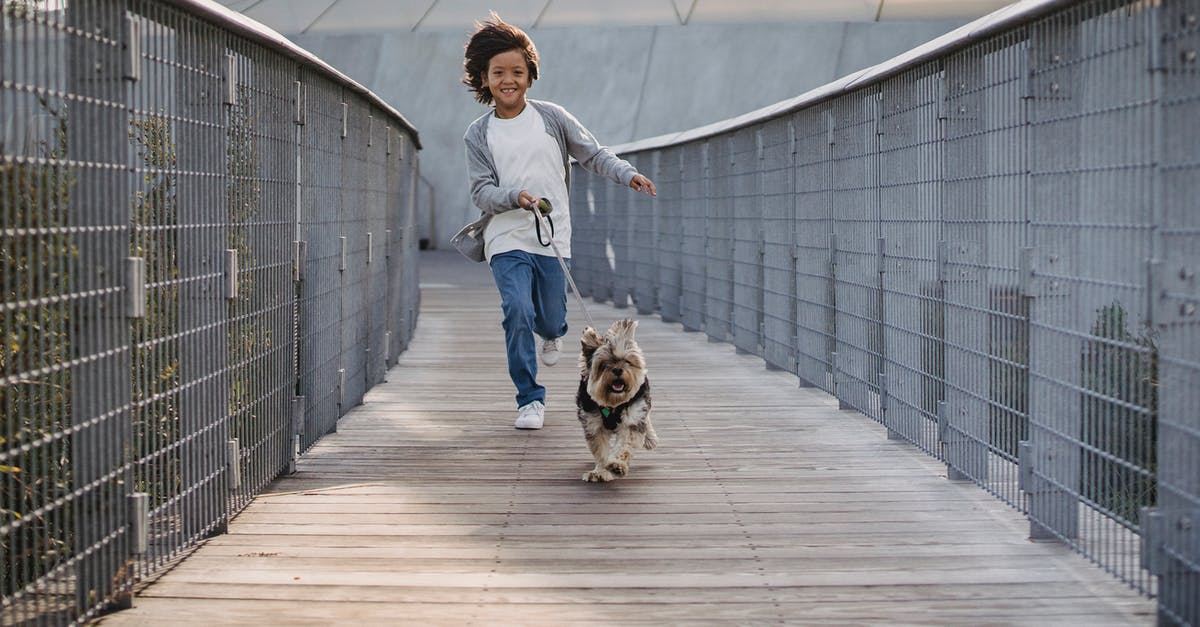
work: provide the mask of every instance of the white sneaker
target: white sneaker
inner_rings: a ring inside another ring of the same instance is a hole
[[[517,418],[515,422],[515,428],[532,430],[541,429],[544,423],[544,406],[542,402],[535,400],[519,408]]]
[[[561,338],[544,340],[541,350],[541,360],[544,365],[548,366],[553,366],[559,361],[561,354],[561,349],[562,343]]]

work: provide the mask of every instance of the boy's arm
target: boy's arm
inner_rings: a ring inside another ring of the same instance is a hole
[[[572,115],[564,109],[560,109],[564,122],[568,152],[585,169],[628,187],[638,173],[635,167],[617,156],[605,146],[600,145],[593,135]]]
[[[466,144],[466,153],[472,201],[479,209],[488,214],[494,215],[508,211],[518,206],[518,197],[521,190],[515,189],[502,189],[498,184],[498,177],[480,148],[467,139]]]

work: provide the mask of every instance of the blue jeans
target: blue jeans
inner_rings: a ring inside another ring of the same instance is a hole
[[[566,308],[566,277],[556,257],[531,254],[523,251],[510,251],[493,255],[490,263],[494,279],[501,296],[508,368],[510,376],[517,389],[516,401],[518,408],[535,400],[545,403],[545,388],[537,383],[538,347],[535,334],[547,339],[559,338],[567,333]]]

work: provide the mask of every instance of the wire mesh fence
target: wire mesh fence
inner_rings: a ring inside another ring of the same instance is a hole
[[[1084,2],[1041,2],[999,26],[968,31],[939,49],[763,115],[673,139],[635,143],[626,150],[640,165],[655,163],[661,194],[654,200],[590,185],[579,171],[574,211],[589,214],[579,225],[581,290],[603,299],[614,293],[654,294],[663,317],[757,355],[887,426],[889,437],[906,440],[946,463],[950,479],[970,480],[1029,516],[1031,537],[1057,539],[1146,595],[1158,595],[1162,620],[1200,624],[1200,278],[1200,139],[1195,122],[1200,111],[1200,1],[1091,0]]]
[[[0,339],[0,556],[0,624],[57,624],[80,621],[128,602],[133,585],[215,532],[322,434],[381,377],[410,339],[416,316],[416,133],[398,114],[324,66],[207,4],[140,0],[3,0],[0,36]]]

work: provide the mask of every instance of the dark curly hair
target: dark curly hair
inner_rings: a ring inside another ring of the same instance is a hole
[[[494,101],[490,90],[483,86],[483,78],[487,71],[489,62],[495,55],[512,50],[520,51],[525,58],[528,67],[530,82],[538,78],[538,53],[530,37],[521,29],[503,21],[496,12],[492,11],[489,20],[476,24],[476,30],[465,45],[464,76],[461,82],[469,87],[478,102],[489,105]]]

